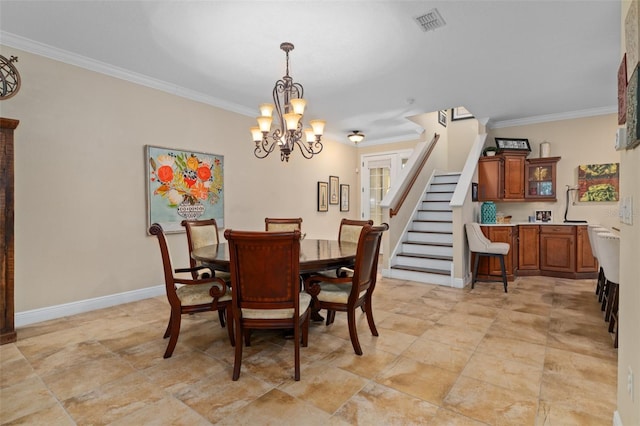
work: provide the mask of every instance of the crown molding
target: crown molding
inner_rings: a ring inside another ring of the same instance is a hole
[[[196,91],[172,84],[121,68],[61,49],[57,48],[0,30],[0,44],[4,45],[68,64],[151,88],[233,112],[247,116],[255,116],[255,110],[200,93]]]
[[[536,124],[547,122],[564,120],[582,118],[617,113],[617,105],[612,105],[612,106],[588,109],[561,113],[536,116],[519,119],[492,122],[489,120],[487,127],[493,129]]]

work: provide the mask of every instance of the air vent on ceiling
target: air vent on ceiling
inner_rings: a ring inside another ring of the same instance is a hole
[[[435,8],[422,15],[414,18],[415,20],[424,32],[432,31],[444,26],[446,23],[436,8]]]

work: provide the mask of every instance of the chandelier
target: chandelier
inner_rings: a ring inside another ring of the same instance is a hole
[[[303,98],[303,86],[299,83],[295,83],[289,75],[289,52],[294,49],[294,44],[284,41],[279,47],[286,53],[286,75],[276,82],[273,91],[273,104],[268,103],[260,105],[260,117],[257,118],[258,126],[250,128],[255,145],[254,155],[261,159],[266,157],[279,146],[282,161],[289,161],[289,156],[297,145],[303,156],[308,159],[321,152],[323,148],[321,140],[325,124],[324,120],[312,120],[308,123],[311,127],[303,130],[302,120],[307,102]],[[280,126],[271,132],[274,107],[277,113],[276,124]]]

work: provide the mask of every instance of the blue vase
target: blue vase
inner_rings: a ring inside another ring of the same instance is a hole
[[[489,201],[483,203],[481,207],[481,223],[486,224],[496,224],[496,206],[494,202]]]

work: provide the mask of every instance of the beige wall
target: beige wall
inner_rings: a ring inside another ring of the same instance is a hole
[[[316,181],[328,181],[329,175],[339,176],[340,183],[352,185],[351,202],[357,201],[353,190],[359,186],[353,166],[357,162],[356,149],[349,145],[327,141],[324,150],[318,157],[307,161],[296,151],[288,164],[281,163],[278,154],[263,160],[255,159],[248,129],[255,119],[0,45],[3,56],[18,55],[22,84],[21,92],[1,104],[1,116],[21,120],[15,134],[15,283],[16,312],[20,312],[160,285],[163,281],[158,247],[154,237],[147,236],[144,149],[146,144],[216,153],[225,157],[225,223],[227,227],[262,230],[265,216],[303,216],[303,229],[309,237],[336,237],[341,217],[357,217],[357,210],[341,213],[338,205],[331,205],[328,213],[316,213]],[[184,234],[169,235],[175,264],[186,266],[188,258]],[[267,86],[265,96],[271,93]]]
[[[620,265],[620,319],[618,359],[618,395],[617,399],[618,411],[623,425],[640,425],[640,334],[637,329],[640,322],[640,264],[639,259],[640,245],[640,147],[636,147],[633,151],[620,151],[621,163],[621,197],[633,197],[633,225],[619,224],[621,230]],[[625,51],[624,24],[631,2],[623,0],[621,10],[621,58]],[[627,388],[628,369],[633,371],[634,376],[633,401],[628,393]],[[636,47],[640,46],[637,39]],[[635,5],[640,8],[640,3]],[[640,27],[640,22],[635,23]]]
[[[521,138],[528,138],[532,151],[528,158],[539,158],[539,144],[545,140],[551,143],[551,156],[562,158],[557,164],[557,179],[556,184],[557,202],[497,203],[498,210],[513,216],[512,221],[525,221],[536,210],[552,210],[553,221],[562,222],[566,203],[566,185],[576,187],[578,166],[582,164],[595,164],[620,162],[620,154],[614,148],[617,125],[617,113],[598,116],[495,129],[489,131],[486,145],[495,145],[494,137]],[[569,206],[568,219],[579,219],[601,224],[608,227],[618,226],[618,202],[577,202]]]

